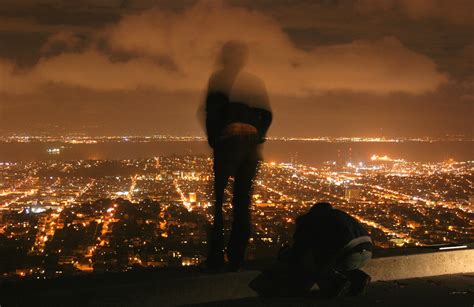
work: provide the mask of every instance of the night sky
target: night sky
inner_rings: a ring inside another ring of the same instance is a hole
[[[436,136],[448,134],[473,135],[474,128],[474,0],[332,0],[308,1],[300,0],[183,1],[172,0],[2,0],[0,7],[0,133],[86,133],[91,135],[110,134],[153,134],[198,135],[203,133],[195,112],[202,102],[208,78],[213,69],[220,46],[229,39],[246,41],[250,47],[250,61],[248,69],[263,79],[269,91],[275,119],[269,136]]]

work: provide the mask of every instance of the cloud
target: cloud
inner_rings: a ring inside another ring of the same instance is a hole
[[[4,93],[19,94],[29,93],[37,90],[38,83],[36,79],[31,72],[18,69],[15,65],[8,61],[4,60],[0,58],[0,93]]]
[[[53,57],[42,60],[36,67],[33,72],[37,80],[41,80],[56,84],[61,84],[67,86],[79,86],[87,89],[108,91],[135,90],[142,88],[156,88],[168,91],[174,91],[196,89],[198,88],[196,84],[189,85],[187,81],[192,79],[182,76],[176,72],[170,71],[156,64],[151,60],[147,58],[139,58],[130,60],[123,62],[115,62],[97,50],[91,50],[81,53],[66,53]]]
[[[405,14],[409,17],[414,19],[427,18],[439,18],[451,22],[461,24],[474,24],[474,1],[470,0],[386,0],[382,1],[378,0],[361,0],[357,2],[357,6],[361,11],[366,12],[397,10]]]
[[[344,44],[320,46],[311,50],[297,49],[275,19],[256,11],[205,1],[183,11],[173,11],[154,9],[125,16],[117,23],[105,28],[97,35],[95,44],[81,52],[67,52],[51,57],[43,58],[27,73],[21,76],[14,73],[14,67],[5,65],[0,74],[15,86],[17,92],[24,88],[35,88],[27,83],[34,85],[52,83],[107,91],[134,90],[142,88],[154,88],[167,91],[202,91],[214,66],[215,59],[221,45],[229,39],[238,39],[248,42],[251,52],[249,69],[264,79],[271,94],[305,96],[318,94],[329,91],[348,91],[384,94],[399,92],[419,94],[435,90],[449,78],[438,70],[431,59],[407,48],[397,38],[389,37],[378,40],[362,40]],[[60,43],[73,46],[77,43],[72,33],[55,35],[47,44]],[[113,59],[112,53],[129,54],[128,59],[119,61]],[[10,86],[2,86],[0,91],[10,91]],[[99,48],[104,43],[108,48]],[[19,86],[23,81],[26,86]]]
[[[50,36],[47,40],[43,45],[40,51],[43,54],[49,54],[55,52],[59,49],[63,51],[66,50],[72,50],[80,46],[82,41],[80,37],[75,33],[71,31],[60,31]]]

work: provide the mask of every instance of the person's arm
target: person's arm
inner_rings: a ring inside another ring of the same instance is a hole
[[[229,103],[229,99],[227,85],[229,77],[228,75],[221,72],[215,72],[210,78],[208,82],[208,88],[205,101],[205,126],[209,145],[214,148],[224,126],[227,115],[226,109]]]
[[[209,145],[214,149],[217,139],[221,133],[224,109],[226,102],[227,98],[225,94],[218,92],[208,92],[206,99],[206,131]]]
[[[256,114],[256,126],[258,130],[259,134],[259,138],[262,143],[264,142],[268,130],[272,122],[273,118],[272,111],[268,94],[266,87],[262,79],[257,79],[256,84],[257,88],[256,89],[256,102],[254,107],[254,111]]]
[[[281,250],[278,257],[278,260],[288,263],[293,264],[299,263],[301,259],[312,247],[311,236],[310,222],[307,215],[304,215],[297,218],[295,232],[293,236],[293,243],[291,247],[288,247]]]
[[[266,134],[272,122],[273,117],[271,111],[266,110],[262,109],[256,109],[257,117],[259,123],[258,126],[259,138],[262,144],[265,140],[266,136]]]

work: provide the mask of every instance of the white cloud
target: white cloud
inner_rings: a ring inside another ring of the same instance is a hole
[[[81,53],[66,53],[43,59],[31,70],[24,82],[38,84],[52,82],[98,90],[131,90],[143,87],[150,87],[170,91],[184,90],[201,91],[204,87],[220,47],[226,40],[237,39],[245,41],[249,44],[251,52],[250,70],[264,79],[271,94],[294,95],[312,95],[328,91],[350,91],[383,94],[398,92],[417,94],[436,90],[439,85],[447,80],[447,76],[439,72],[432,60],[425,56],[408,49],[395,38],[391,37],[376,41],[355,41],[348,44],[323,46],[307,51],[296,48],[275,20],[261,13],[247,9],[213,4],[215,2],[202,2],[182,12],[176,12],[154,9],[123,17],[122,21],[103,30],[98,39],[105,39],[111,50],[139,55],[125,62],[114,61],[94,48]],[[11,67],[3,71],[3,77],[16,84],[21,83]],[[174,70],[155,59],[165,59],[173,64]],[[2,91],[10,91],[8,86]],[[70,36],[65,36],[67,43]]]

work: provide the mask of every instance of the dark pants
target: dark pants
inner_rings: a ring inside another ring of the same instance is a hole
[[[336,281],[341,275],[351,280],[365,274],[360,270],[372,256],[372,252],[368,250],[363,250],[356,248],[345,251],[315,250],[309,250],[303,254],[295,255],[293,248],[285,248],[280,251],[278,264],[273,267],[269,272],[266,272],[267,276],[263,276],[253,282],[253,289],[258,292],[279,293],[283,295],[287,294],[304,293],[308,292],[316,282],[320,289],[325,292],[330,291]]]
[[[342,255],[338,253],[334,254],[315,251],[309,252],[302,257],[297,265],[299,272],[312,282],[316,282],[321,290],[324,290],[331,287],[333,282],[338,276],[340,274],[350,278],[354,271],[357,271],[365,265],[367,261],[371,259],[373,252],[364,250],[365,251],[360,251],[348,252]]]
[[[256,174],[260,159],[259,146],[253,142],[240,138],[234,137],[226,140],[219,144],[214,150],[214,191],[215,195],[214,214],[214,221],[209,238],[209,253],[208,260],[218,265],[223,264],[223,251],[224,247],[223,236],[223,217],[222,206],[225,200],[224,193],[230,176],[234,178],[232,206],[233,210],[233,220],[232,229],[227,251],[228,258],[231,265],[240,265],[244,258],[246,248],[250,234],[251,227],[250,222],[250,209],[253,180]]]

